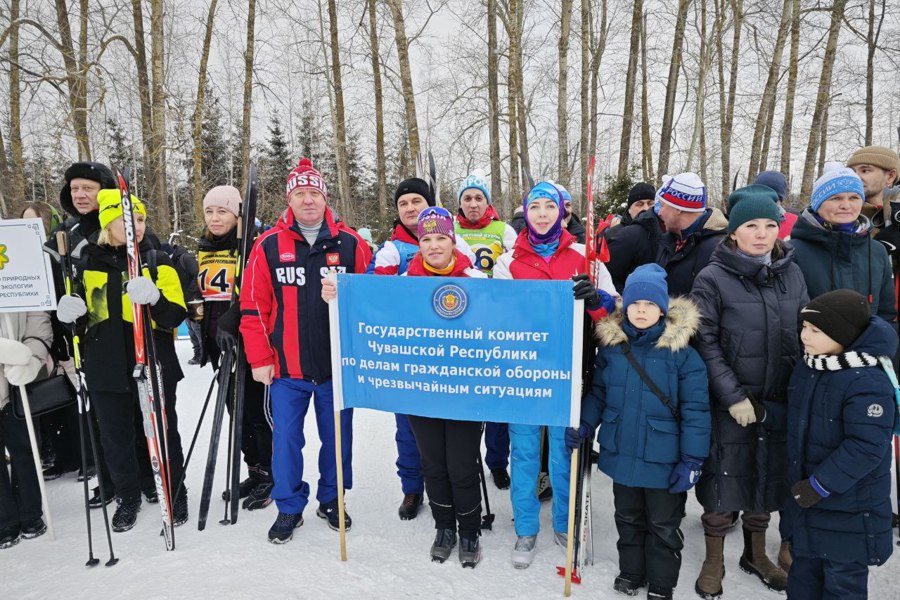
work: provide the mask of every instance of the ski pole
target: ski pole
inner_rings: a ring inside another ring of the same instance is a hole
[[[478,456],[479,476],[481,483],[482,491],[485,503],[485,509],[486,513],[482,518],[481,530],[492,530],[492,525],[495,519],[495,515],[491,512],[487,490],[486,479],[481,453],[479,448]],[[483,433],[486,424],[482,423],[482,431]]]
[[[574,543],[575,507],[577,492],[577,479],[576,474],[578,466],[578,461],[579,451],[577,447],[572,453],[570,467],[569,499],[568,514],[568,527],[566,553],[564,594],[568,598],[571,594],[571,586],[573,579],[573,566]]]

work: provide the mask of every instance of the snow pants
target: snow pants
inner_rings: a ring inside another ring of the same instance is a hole
[[[481,431],[481,423],[477,422],[409,416],[409,423],[414,433],[421,457],[422,471],[436,529],[458,529],[460,536],[470,539],[477,537],[480,530],[482,507],[481,498],[479,466]]]
[[[136,384],[131,381],[132,393],[123,393],[89,390],[93,408],[96,412],[101,444],[104,452],[103,456],[118,497],[124,500],[134,500],[139,498],[142,487],[147,490],[155,489],[146,473],[150,472],[145,437],[138,442],[138,436],[142,436],[143,426],[136,424],[142,422],[142,414]],[[177,383],[166,379],[164,373],[163,381],[167,430],[169,477],[173,490],[183,475],[184,460],[176,410],[176,393]],[[139,463],[138,452],[140,447],[142,455]]]
[[[424,481],[422,472],[420,452],[417,446],[416,438],[410,425],[407,414],[395,414],[396,428],[395,438],[398,454],[396,463],[397,473],[401,480],[402,493],[407,494],[422,494],[424,490]]]
[[[632,576],[637,580],[646,578],[651,585],[672,589],[676,587],[682,560],[683,536],[679,527],[683,517],[687,493],[673,494],[664,489],[630,487],[614,483],[613,487],[616,525],[619,537],[617,545],[620,572]]]
[[[510,460],[511,472],[511,499],[516,533],[519,537],[537,535],[539,527],[540,502],[536,493],[536,488],[540,466],[540,446],[541,426],[510,424],[509,429],[511,448]],[[552,501],[552,522],[554,530],[562,533],[567,532],[568,520],[570,457],[565,445],[565,427],[548,427],[549,461],[549,474],[554,493]]]
[[[787,592],[787,600],[864,600],[868,599],[867,588],[868,567],[863,563],[854,563],[834,562],[824,559],[799,556],[795,554],[789,574]]]
[[[485,463],[489,470],[506,469],[509,463],[510,445],[509,426],[505,423],[493,423],[487,422],[485,426],[484,439],[486,448]]]
[[[0,529],[19,527],[22,522],[36,519],[42,516],[41,495],[25,421],[16,419],[12,412],[12,406],[9,402],[0,413],[0,456],[4,447],[9,451],[11,464],[11,479],[5,464],[0,469]]]
[[[316,498],[321,505],[337,499],[337,478],[335,444],[333,389],[331,380],[318,384],[300,379],[276,378],[270,387],[273,427],[273,444],[272,467],[274,482],[272,496],[280,512],[295,514],[302,513],[308,503],[309,493],[309,484],[303,480],[304,466],[302,451],[305,445],[304,422],[312,398],[315,411],[318,432],[321,444],[318,459],[319,476]],[[352,408],[341,412],[342,465],[345,489],[352,489]]]

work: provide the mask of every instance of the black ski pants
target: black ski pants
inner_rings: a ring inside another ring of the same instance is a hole
[[[430,418],[409,415],[409,419],[421,458],[422,473],[436,529],[458,529],[459,535],[471,539],[479,535],[482,514],[479,465],[482,423],[477,422]]]
[[[651,585],[673,589],[677,584],[682,559],[683,535],[679,528],[683,516],[687,493],[671,494],[665,489],[658,489],[630,487],[614,483],[613,490],[614,494],[615,520],[619,536],[618,545],[620,571],[624,574],[647,579]]]
[[[137,436],[142,435],[143,425],[139,431],[135,424],[142,416],[136,384],[131,382],[132,393],[120,393],[92,390],[91,395],[92,405],[97,415],[104,458],[118,497],[124,500],[133,500],[140,497],[141,489],[150,487],[138,462],[138,447],[145,454],[140,461],[149,464],[145,443],[137,444]],[[175,407],[177,382],[164,381],[165,409],[167,424],[167,442],[171,484],[173,492],[183,473],[184,460]]]
[[[5,447],[9,452],[11,465],[11,478],[5,464],[0,465],[0,519],[0,529],[17,527],[24,522],[42,517],[41,495],[25,421],[16,419],[12,413],[10,402],[0,412],[0,458]]]

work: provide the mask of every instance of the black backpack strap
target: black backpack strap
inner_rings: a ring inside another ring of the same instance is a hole
[[[623,342],[622,347],[622,353],[629,362],[632,367],[637,373],[653,394],[657,396],[660,400],[671,412],[678,423],[681,417],[678,408],[673,405],[670,399],[658,386],[638,362],[633,355],[628,344]]]

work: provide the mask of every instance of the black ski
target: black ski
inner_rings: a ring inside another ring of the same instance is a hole
[[[246,357],[241,336],[238,334],[235,349],[235,381],[233,394],[232,417],[229,439],[229,446],[231,454],[229,458],[230,471],[228,485],[228,502],[222,523],[236,524],[238,518],[240,497],[238,492],[241,467],[240,452],[242,436],[244,401],[247,370],[245,365]],[[258,178],[256,165],[251,162],[241,208],[241,222],[238,227],[240,273],[236,274],[236,282],[232,294],[232,303],[239,301],[240,290],[237,281],[243,272],[255,238],[256,203],[258,191]]]
[[[234,353],[232,351],[224,353],[218,373],[218,388],[215,406],[207,459],[200,502],[198,524],[198,530],[204,530],[208,516],[219,443],[226,402],[228,397],[232,372],[234,365]]]

